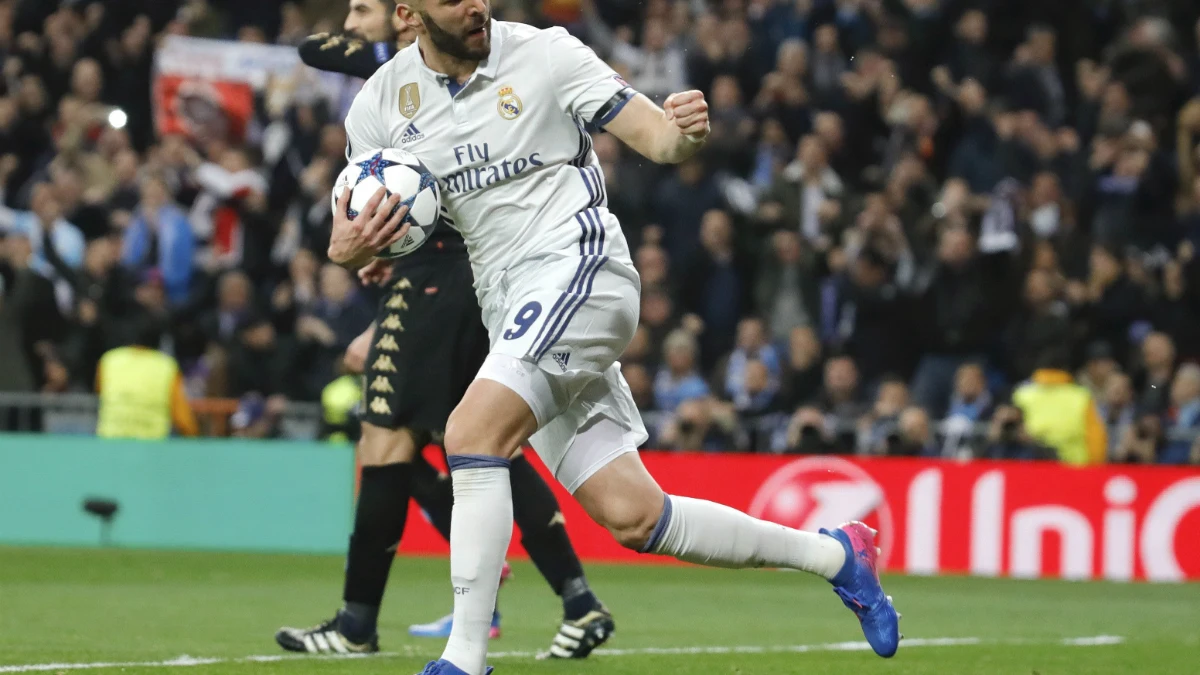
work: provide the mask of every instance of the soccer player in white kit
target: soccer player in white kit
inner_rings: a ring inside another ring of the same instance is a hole
[[[696,153],[709,130],[707,105],[700,91],[672,94],[661,109],[627,85],[587,47],[560,27],[547,30],[491,20],[488,0],[412,0],[399,2],[396,13],[419,37],[368,80],[346,118],[350,156],[378,147],[412,151],[440,180],[445,219],[465,237],[491,345],[488,358],[447,423],[445,443],[453,478],[454,502],[451,530],[451,575],[455,596],[453,629],[443,656],[426,667],[424,675],[485,675],[489,625],[513,525],[508,458],[527,440],[590,516],[631,549],[716,567],[779,567],[809,571],[830,580],[843,602],[857,614],[867,639],[878,654],[889,658],[899,645],[898,616],[877,580],[875,532],[858,522],[813,534],[762,521],[716,503],[665,494],[641,463],[636,448],[648,438],[617,361],[638,323],[640,282],[617,219],[607,210],[604,178],[584,124],[600,126],[652,161],[675,164]],[[355,221],[342,212],[335,216],[333,236],[342,251],[355,251],[338,262],[360,266],[405,231],[404,212],[388,217],[403,196],[397,195],[380,204],[377,196]]]

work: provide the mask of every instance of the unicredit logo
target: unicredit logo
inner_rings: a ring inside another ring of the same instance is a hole
[[[822,527],[833,528],[847,521],[860,520],[880,531],[878,543],[882,550],[880,565],[886,566],[894,538],[892,512],[882,488],[866,471],[844,459],[829,457],[811,457],[789,463],[773,473],[756,492],[749,510],[749,515],[800,530],[815,531]]]

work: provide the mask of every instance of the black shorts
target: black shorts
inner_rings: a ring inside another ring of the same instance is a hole
[[[473,380],[489,351],[489,342],[473,287],[473,275],[466,255],[455,255],[397,269],[390,283],[391,287],[380,303],[371,347],[365,367],[362,421],[387,429],[407,428],[419,431],[443,432],[449,416]]]

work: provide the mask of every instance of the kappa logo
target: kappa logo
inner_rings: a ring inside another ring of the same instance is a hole
[[[385,377],[381,375],[377,375],[370,385],[369,389],[374,392],[391,393],[395,393],[390,381]]]
[[[371,370],[382,372],[396,373],[397,371],[389,355],[383,354],[378,356],[376,362],[371,366]]]
[[[748,512],[752,516],[801,530],[814,531],[822,527],[833,528],[852,520],[862,521],[881,531],[877,541],[882,550],[879,560],[881,566],[885,564],[892,550],[894,531],[892,513],[882,487],[865,471],[849,461],[832,457],[812,457],[792,462],[775,471],[756,492]]]
[[[390,298],[386,303],[386,308],[392,310],[405,310],[409,308],[403,295],[397,293]]]
[[[389,405],[382,397],[374,397],[369,406],[370,412],[380,415],[391,415],[392,413]]]
[[[379,350],[394,352],[399,350],[398,343],[392,335],[384,333],[380,339],[376,344],[376,348],[381,349]]]
[[[563,372],[566,372],[570,356],[569,352],[556,352],[551,354],[552,360],[559,365]]]
[[[420,140],[426,136],[417,128],[415,124],[409,124],[401,135],[401,143],[404,144]]]
[[[399,317],[395,314],[389,314],[380,325],[384,330],[397,331],[403,331],[404,329]]]

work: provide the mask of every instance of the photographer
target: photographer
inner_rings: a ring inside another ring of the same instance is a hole
[[[683,401],[678,407],[675,416],[664,425],[659,441],[663,448],[678,450],[700,450],[708,452],[743,450],[746,446],[743,432],[739,428],[736,412],[731,404],[707,397]]]
[[[1024,426],[1023,414],[1019,408],[1005,405],[999,408],[990,423],[985,445],[979,454],[982,458],[993,459],[1046,460],[1058,459],[1055,450],[1040,444],[1030,437]]]
[[[787,430],[787,444],[785,452],[799,454],[842,454],[847,452],[849,448],[837,442],[838,438],[830,427],[829,421],[819,408],[812,407],[801,407],[792,417]]]

